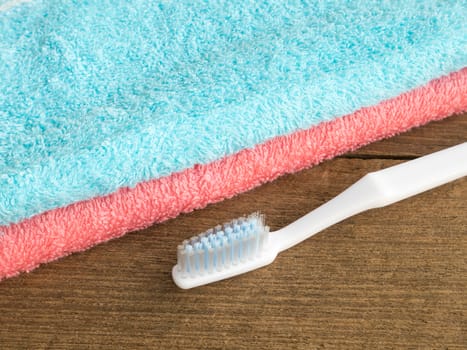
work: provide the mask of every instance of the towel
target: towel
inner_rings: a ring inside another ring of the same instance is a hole
[[[185,1],[33,1],[0,1],[0,238],[0,276],[5,277],[30,270],[39,264],[179,214],[242,192],[287,172],[293,172],[378,139],[467,109],[466,95],[467,37],[465,18],[467,7],[464,1],[395,1],[391,2],[293,1]]]

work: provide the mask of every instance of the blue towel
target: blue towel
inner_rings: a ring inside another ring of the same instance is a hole
[[[204,164],[282,135],[339,117],[422,85],[433,79],[467,66],[467,1],[415,1],[300,1],[116,0],[31,0],[27,1],[0,1],[0,225],[16,222],[39,213],[75,202],[114,192],[119,188],[168,175],[200,163]]]

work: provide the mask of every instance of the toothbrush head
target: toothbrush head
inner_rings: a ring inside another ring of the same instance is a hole
[[[187,289],[221,280],[253,270],[271,263],[277,255],[277,251],[268,248],[269,227],[264,224],[264,216],[258,213],[254,213],[246,217],[242,217],[218,226],[182,242],[177,249],[177,263],[172,270],[172,274],[174,281],[180,288]]]

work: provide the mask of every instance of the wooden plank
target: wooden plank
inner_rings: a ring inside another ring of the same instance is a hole
[[[390,157],[406,159],[416,157],[443,149],[450,146],[466,141],[467,125],[467,112],[463,114],[452,116],[444,120],[433,122],[423,127],[415,128],[409,132],[403,133],[396,137],[390,138],[382,142],[376,142],[344,156],[348,158],[353,157],[362,157],[366,158],[383,157]]]
[[[398,137],[368,146],[351,156],[334,159],[311,169],[287,176],[229,200],[177,218],[46,265],[35,271],[0,283],[0,343],[2,348],[47,349],[79,348],[184,349],[260,349],[397,348],[465,349],[467,344],[467,179],[462,179],[397,204],[358,215],[328,229],[278,257],[275,263],[266,268],[229,280],[189,291],[178,290],[171,281],[170,270],[175,262],[175,247],[182,240],[224,221],[259,210],[266,214],[268,224],[274,229],[282,227],[330,199],[366,173],[398,163],[403,158],[422,154],[467,140],[466,115],[429,125]]]

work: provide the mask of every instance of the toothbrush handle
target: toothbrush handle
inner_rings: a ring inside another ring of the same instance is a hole
[[[385,206],[396,202],[457,179],[467,175],[467,142],[406,162],[378,171],[369,173],[336,197],[298,220],[278,231],[272,237],[278,247],[279,251],[285,250],[295,245],[328,227],[349,217],[369,209]]]
[[[382,186],[385,196],[380,206],[384,206],[412,196],[462,177],[467,175],[467,142],[463,143],[398,165],[381,170],[375,173]]]

